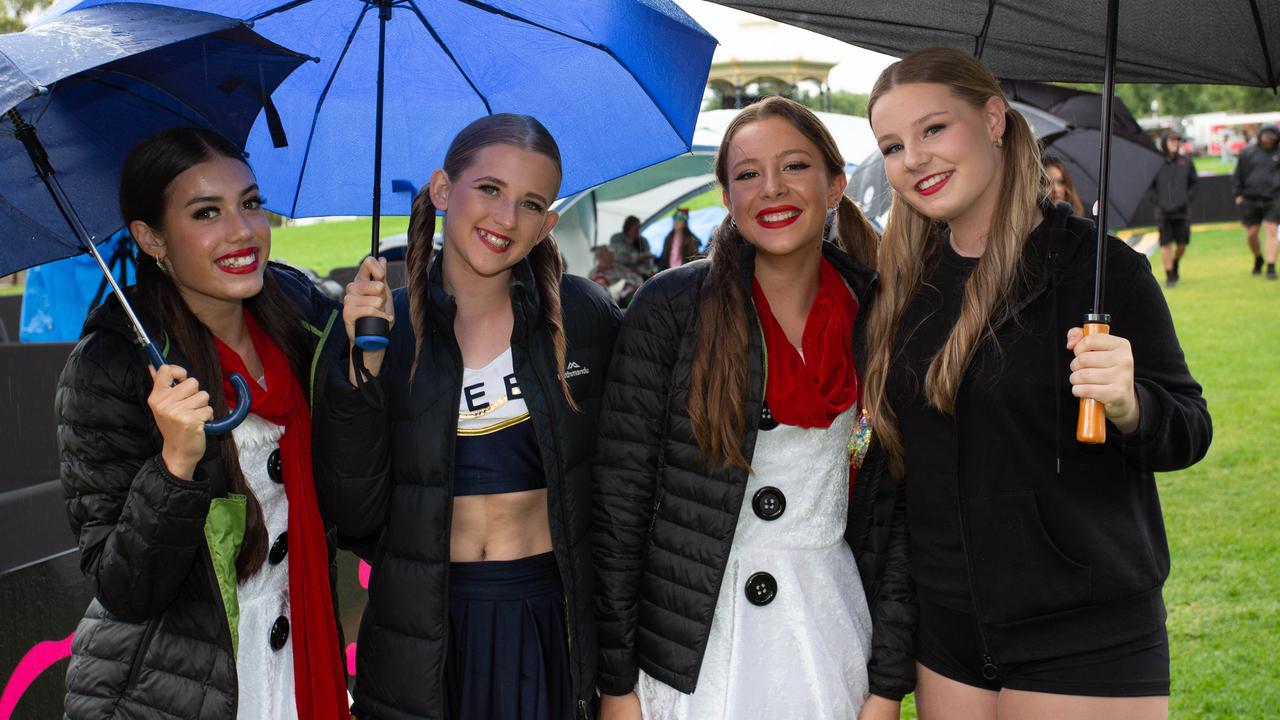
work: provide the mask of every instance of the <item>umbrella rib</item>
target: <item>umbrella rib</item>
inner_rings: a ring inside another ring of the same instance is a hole
[[[292,217],[296,214],[302,185],[304,179],[310,151],[320,112],[344,59],[351,46],[364,18],[371,6],[367,4],[360,13],[344,46],[335,63],[323,90],[317,100],[306,142],[303,151],[302,167],[299,169],[298,178],[289,215]]]
[[[459,63],[453,54],[434,28],[425,17],[414,1],[410,0],[409,5],[424,27],[449,59],[483,104],[487,114],[493,115],[492,107],[483,92],[479,89]]]
[[[275,14],[287,11],[311,2],[311,0],[292,0],[274,8],[258,14],[245,20],[246,23],[252,23]]]
[[[1258,36],[1264,61],[1267,71],[1267,79],[1268,85],[1274,92],[1277,84],[1274,74],[1268,46],[1266,41],[1265,32],[1257,2],[1257,0],[1250,0],[1251,11],[1255,22],[1255,26]]]
[[[586,40],[516,15],[507,11],[498,9],[478,0],[458,0],[462,3],[493,14],[546,31],[606,53],[630,74],[637,86],[641,88],[654,106],[659,109],[663,117],[678,138],[683,139],[679,130],[648,87],[637,78],[635,73],[607,45]]]
[[[987,36],[994,12],[996,0],[989,0],[987,13],[980,34],[975,38],[974,57],[980,60],[984,52]]]

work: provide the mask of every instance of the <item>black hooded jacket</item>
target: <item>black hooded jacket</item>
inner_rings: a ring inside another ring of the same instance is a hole
[[[1212,437],[1211,421],[1200,388],[1188,370],[1165,300],[1145,257],[1113,237],[1106,244],[1105,310],[1111,314],[1111,333],[1131,342],[1140,421],[1134,433],[1122,434],[1108,422],[1105,445],[1081,445],[1075,438],[1078,402],[1069,383],[1073,353],[1066,349],[1066,331],[1080,324],[1091,304],[1096,253],[1093,222],[1072,215],[1064,205],[1043,205],[1044,221],[1030,236],[1023,254],[1024,274],[1008,306],[993,322],[995,341],[982,341],[968,364],[955,400],[954,431],[937,430],[935,437],[905,438],[909,518],[916,504],[946,496],[958,514],[966,578],[986,651],[995,663],[1026,661],[1094,651],[1159,631],[1166,616],[1161,590],[1169,571],[1170,558],[1154,474],[1188,467],[1204,457]],[[913,498],[911,482],[951,474],[946,486],[923,488]],[[912,447],[929,449],[913,455]]]
[[[1278,140],[1271,150],[1265,150],[1258,141],[1250,144],[1241,152],[1232,175],[1232,192],[1234,196],[1258,202],[1270,202],[1280,197],[1280,129],[1273,125],[1263,126],[1259,133],[1259,139],[1263,133],[1269,133]]]
[[[238,681],[229,628],[203,529],[212,498],[226,497],[228,487],[219,444],[211,442],[191,481],[172,477],[160,457],[163,441],[146,401],[153,386],[146,359],[121,306],[113,298],[92,312],[59,380],[56,399],[62,480],[72,532],[78,537],[81,567],[95,595],[76,631],[66,681],[65,717],[71,720],[143,718],[180,718],[184,720],[230,720],[236,717]],[[270,269],[284,290],[297,299],[316,341],[313,353],[314,377],[298,379],[310,398],[322,388],[312,381],[323,376],[341,351],[341,322],[337,305],[320,295],[300,273],[272,264]],[[163,347],[165,334],[143,315],[149,335]],[[164,350],[170,364],[186,364],[175,347]],[[331,546],[330,573],[331,585],[336,571]]]
[[[701,454],[686,410],[696,341],[699,293],[710,263],[702,259],[658,275],[641,289],[627,311],[615,353],[600,422],[600,445],[595,465],[596,491],[592,529],[598,579],[597,610],[600,651],[599,687],[604,694],[621,695],[633,690],[640,670],[684,693],[695,690],[747,482],[746,470],[708,468]],[[913,690],[915,605],[907,567],[907,542],[901,486],[889,480],[879,446],[873,445],[859,473],[850,502],[845,537],[852,548],[871,607],[873,655],[868,671],[872,693],[896,700]],[[757,316],[749,311],[748,379],[742,452],[750,459],[754,451],[764,396],[764,354]],[[857,264],[828,242],[823,254],[852,289],[860,307],[854,333],[855,359],[861,368],[863,319],[874,296],[875,273]],[[748,289],[754,266],[754,248],[743,246],[743,283]]]
[[[456,305],[442,286],[441,254],[437,254],[428,271],[428,327],[413,383],[408,382],[415,347],[406,289],[394,293],[395,324],[380,375],[361,389],[350,386],[345,365],[336,366],[327,378],[330,388],[316,422],[317,474],[323,508],[336,523],[342,541],[372,563],[369,593],[359,632],[354,714],[363,720],[444,719],[448,714],[444,678],[448,624],[448,580],[455,445],[463,366],[453,329]],[[561,302],[567,346],[566,377],[580,412],[570,410],[560,388],[551,336],[541,317],[541,301],[529,262],[524,259],[513,270],[511,296],[515,318],[511,344],[515,370],[533,423],[546,476],[551,539],[565,592],[573,689],[581,716],[595,695],[595,630],[591,611],[594,581],[589,542],[591,484],[589,463],[595,451],[597,418],[620,312],[599,286],[580,277],[564,275],[561,284]]]

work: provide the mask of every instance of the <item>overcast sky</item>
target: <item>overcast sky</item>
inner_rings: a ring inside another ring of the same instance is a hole
[[[828,37],[787,25],[776,37],[777,60],[802,55],[807,59],[823,59],[839,63],[832,69],[829,80],[833,89],[867,93],[884,67],[895,60],[895,58],[855,47]],[[747,13],[703,0],[674,0],[722,43],[722,48],[731,50],[741,34],[740,26],[743,20],[753,17]],[[755,48],[750,51],[757,56],[761,54],[761,48]]]

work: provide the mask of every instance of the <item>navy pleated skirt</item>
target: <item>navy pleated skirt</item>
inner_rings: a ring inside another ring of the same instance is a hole
[[[553,552],[516,560],[450,563],[450,632],[446,674],[451,714],[453,720],[573,720],[574,706],[567,641],[563,589]]]

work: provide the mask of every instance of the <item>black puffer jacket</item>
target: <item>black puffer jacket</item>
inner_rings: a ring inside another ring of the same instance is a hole
[[[90,314],[82,340],[71,355],[60,378],[56,396],[62,479],[72,531],[78,536],[82,568],[96,595],[76,631],[67,676],[66,717],[72,720],[178,717],[187,720],[228,720],[236,717],[238,684],[228,625],[203,529],[212,498],[227,496],[227,482],[218,443],[211,443],[191,482],[169,474],[160,456],[163,441],[146,402],[152,386],[145,355],[136,342],[121,306],[113,299]],[[342,333],[337,305],[319,295],[301,274],[272,265],[279,284],[299,300],[317,338],[314,368],[323,373],[342,350],[333,339]],[[164,331],[145,319],[150,336],[163,346]],[[170,363],[182,365],[186,361],[174,348],[165,350]]]
[[[697,682],[747,480],[744,470],[709,470],[700,454],[686,408],[696,337],[699,290],[710,266],[705,260],[657,275],[641,289],[628,311],[615,353],[601,421],[593,528],[598,577],[597,616],[601,651],[599,686],[603,693],[621,695],[633,689],[640,670],[678,690],[692,693]],[[869,670],[872,693],[897,700],[913,689],[915,605],[907,568],[904,504],[897,485],[888,479],[881,453],[874,445],[856,481],[845,536],[853,549],[873,615],[873,656]],[[757,317],[751,311],[744,453],[749,459],[754,451],[764,392],[763,350]],[[823,245],[826,258],[852,288],[861,306],[854,339],[860,338],[876,277],[829,243]],[[755,251],[747,245],[744,251],[744,286],[750,282]],[[679,549],[654,553],[653,548]]]
[[[343,367],[330,374],[329,400],[317,419],[316,442],[326,450],[316,464],[322,500],[345,542],[370,560],[373,569],[358,642],[355,713],[362,719],[439,719],[447,716],[444,668],[448,630],[447,593],[457,412],[464,368],[453,330],[456,306],[441,285],[440,254],[429,270],[429,336],[424,340],[414,384],[408,382],[414,343],[406,290],[395,292],[395,325],[382,370],[363,392],[350,386]],[[595,451],[596,420],[620,313],[601,288],[580,277],[565,275],[560,286],[567,346],[567,381],[581,412],[570,411],[560,390],[551,338],[541,319],[540,300],[528,260],[515,267],[511,292],[515,321],[512,337],[513,364],[534,425],[547,478],[551,538],[566,594],[573,688],[582,715],[594,694],[596,640],[592,615],[593,578],[589,540],[591,487],[589,463]]]

